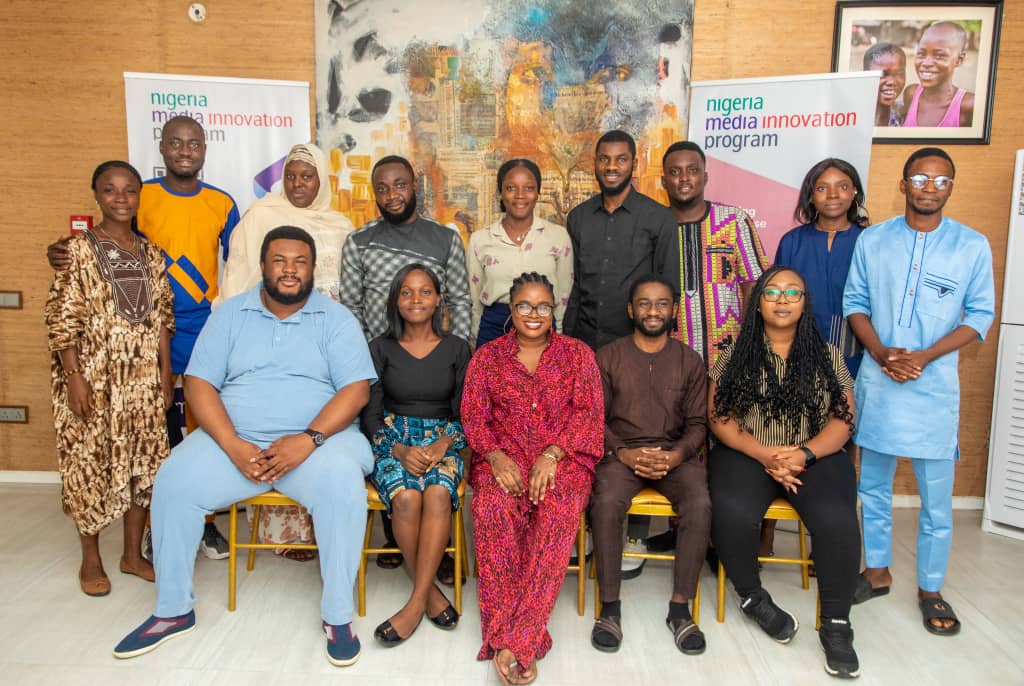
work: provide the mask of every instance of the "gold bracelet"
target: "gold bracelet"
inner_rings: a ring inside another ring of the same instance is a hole
[[[77,374],[81,374],[82,372],[81,368],[77,367],[70,370],[62,369],[62,373],[65,378],[69,378]]]
[[[560,461],[558,457],[549,450],[546,450],[541,453],[541,456],[546,457],[551,460],[556,464]]]

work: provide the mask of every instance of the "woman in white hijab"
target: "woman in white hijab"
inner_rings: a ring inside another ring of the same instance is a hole
[[[325,154],[314,144],[301,144],[293,147],[285,159],[281,191],[269,194],[254,203],[245,213],[231,235],[228,258],[223,271],[217,303],[254,287],[262,279],[259,261],[260,248],[264,237],[271,229],[284,225],[296,226],[309,232],[316,242],[317,258],[314,281],[317,290],[337,301],[339,297],[342,246],[354,227],[347,217],[331,208],[331,191]]]
[[[317,258],[314,275],[314,286],[323,294],[337,301],[339,297],[342,246],[354,227],[347,217],[331,208],[331,191],[325,154],[314,144],[299,144],[291,149],[284,162],[281,191],[269,194],[254,203],[245,213],[231,235],[228,258],[221,278],[220,293],[214,304],[255,287],[262,279],[259,258],[262,240],[270,230],[283,225],[295,226],[310,232],[316,244]],[[262,542],[282,545],[275,552],[294,560],[307,561],[314,558],[313,551],[287,548],[288,544],[312,543],[314,539],[311,517],[303,507],[265,506],[261,508],[260,537]]]

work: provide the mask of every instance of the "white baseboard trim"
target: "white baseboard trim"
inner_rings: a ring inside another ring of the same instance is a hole
[[[982,510],[984,506],[984,498],[971,496],[954,496],[952,506],[954,510]],[[920,508],[921,505],[920,496],[916,495],[893,495],[893,508]]]
[[[0,470],[0,483],[24,483],[47,484],[60,484],[60,479],[59,472],[55,471],[38,471],[16,470]]]

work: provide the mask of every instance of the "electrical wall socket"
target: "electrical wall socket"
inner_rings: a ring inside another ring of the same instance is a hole
[[[0,406],[0,422],[19,423],[28,423],[28,412],[26,406]]]

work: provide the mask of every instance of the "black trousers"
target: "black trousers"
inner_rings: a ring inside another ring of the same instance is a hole
[[[709,477],[712,506],[712,540],[728,576],[739,594],[744,597],[761,588],[757,559],[761,522],[768,507],[775,498],[784,497],[793,505],[811,534],[821,605],[821,616],[829,618],[848,618],[860,561],[861,541],[856,509],[856,476],[850,457],[842,450],[822,458],[798,477],[803,483],[796,494],[787,494],[781,485],[769,476],[760,463],[744,454],[720,444],[713,449],[709,459]]]

